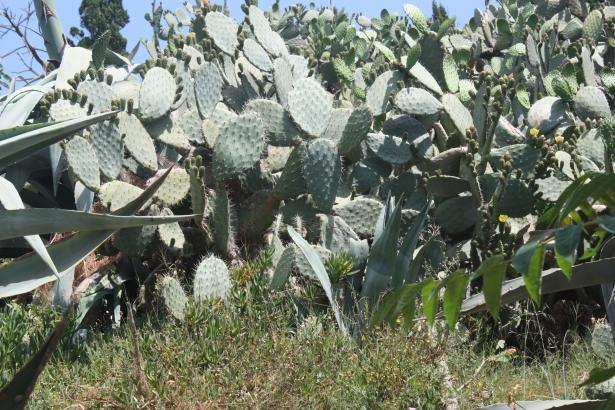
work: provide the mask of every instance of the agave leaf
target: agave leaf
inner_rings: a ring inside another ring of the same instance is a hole
[[[589,376],[579,387],[590,385],[598,384],[606,381],[611,379],[615,377],[615,366],[610,368],[605,369],[599,368],[595,368],[591,370]]]
[[[570,280],[565,276],[561,269],[551,269],[543,272],[541,281],[542,285],[540,290],[542,295],[551,294],[567,290],[581,288],[598,285],[615,281],[615,258],[608,258],[577,265],[572,267],[572,274]],[[501,303],[505,304],[512,303],[527,298],[529,295],[522,276],[521,277],[504,282],[501,289]],[[487,309],[485,298],[483,293],[479,293],[468,298],[462,303],[461,314],[465,315],[480,312]]]
[[[368,260],[365,272],[365,279],[361,292],[361,297],[367,298],[370,303],[374,303],[383,291],[384,292],[390,286],[396,262],[397,250],[397,244],[400,232],[402,200],[400,201],[387,219],[383,232],[374,242]]]
[[[52,354],[58,345],[68,326],[70,314],[70,308],[64,315],[61,321],[57,324],[52,333],[45,343],[40,349],[28,362],[25,366],[18,371],[10,382],[0,390],[0,409],[24,409],[35,387],[38,378],[51,357]]]
[[[50,122],[46,123],[39,123],[24,125],[15,126],[10,128],[0,129],[0,141],[31,131],[46,127],[57,122]]]
[[[39,258],[34,255],[29,255],[0,267],[0,298],[13,296],[29,292],[46,283],[53,281],[55,277],[46,264]],[[111,229],[80,233],[67,240],[48,247],[47,249],[59,271],[66,272],[75,266],[112,236],[115,231]],[[128,216],[133,214],[149,201],[174,167],[169,167],[165,174],[149,186],[139,197],[112,214],[118,216]]]
[[[392,284],[394,290],[398,289],[402,284],[405,278],[407,283],[409,278],[410,268],[418,240],[427,219],[428,212],[432,205],[432,201],[428,201],[419,214],[415,218],[403,241],[395,261]]]
[[[108,214],[98,214],[62,209],[20,209],[8,211],[0,211],[0,226],[4,227],[0,234],[0,240],[29,235],[62,232],[108,230],[118,230],[126,228],[163,224],[186,221],[198,215],[172,216],[119,216]]]
[[[98,122],[106,120],[113,117],[118,112],[107,112],[86,117],[55,123],[43,128],[35,129],[4,140],[0,141],[0,170],[38,151],[47,146],[60,141],[71,135],[71,134]]]
[[[523,401],[515,402],[513,406],[502,403],[480,408],[477,410],[511,410],[515,408],[526,410],[599,410],[605,402],[601,400],[542,400],[540,401]]]
[[[52,85],[40,85],[25,87],[7,96],[6,100],[0,109],[0,129],[7,129],[23,125],[31,114],[33,109],[47,92],[51,89]]]
[[[8,211],[0,211],[1,213],[9,212],[13,212],[16,210],[23,210],[24,206],[17,190],[12,183],[0,176],[0,204]],[[29,234],[25,234],[12,236],[15,237],[19,237],[24,236],[24,238],[32,248],[40,257],[43,262],[49,267],[54,275],[59,278],[59,273],[41,238],[35,234]]]
[[[324,290],[333,311],[340,330],[347,336],[348,332],[344,322],[338,305],[334,297],[331,282],[325,267],[322,261],[317,253],[308,242],[299,235],[291,226],[287,226],[287,230],[291,238],[303,253],[308,261],[313,270],[316,274],[320,283]]]

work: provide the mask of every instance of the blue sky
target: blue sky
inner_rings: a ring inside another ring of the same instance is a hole
[[[359,12],[369,17],[379,16],[380,12],[383,8],[403,14],[403,4],[409,2],[423,9],[427,15],[431,15],[431,0],[371,0],[367,1],[333,0],[312,0],[317,6],[328,5],[344,8],[350,13]],[[145,13],[151,10],[151,0],[123,0],[124,6],[128,11],[131,20],[121,33],[128,38],[128,47],[132,48],[140,38],[151,35],[151,29],[144,19]],[[448,10],[450,15],[457,16],[457,23],[462,25],[468,21],[473,14],[475,8],[484,8],[484,0],[442,0],[440,1]],[[66,33],[68,33],[70,27],[79,25],[79,17],[78,10],[81,0],[56,0],[60,17]],[[2,60],[5,70],[10,73],[21,69],[22,65],[17,57],[9,57]],[[0,0],[0,5],[11,9],[16,13],[27,4],[26,0]],[[238,20],[244,19],[240,7],[244,0],[227,0],[232,14]],[[6,54],[16,46],[18,40],[14,38],[4,38],[0,43],[0,55]],[[163,7],[173,10],[183,6],[184,0],[163,0]],[[274,0],[261,0],[259,4],[261,8],[266,9],[272,4]],[[282,0],[280,4],[284,7],[299,2],[299,0],[292,1]],[[143,59],[143,53],[137,57]],[[309,2],[303,0],[303,4]],[[194,0],[189,1],[194,4]],[[223,3],[219,0],[215,2]]]

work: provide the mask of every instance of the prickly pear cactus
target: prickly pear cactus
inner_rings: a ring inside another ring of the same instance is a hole
[[[403,234],[426,205],[434,201],[424,221],[435,231],[442,232],[451,253],[462,243],[471,243],[473,258],[454,262],[473,264],[494,253],[511,254],[518,245],[508,218],[536,217],[555,202],[565,188],[588,172],[613,172],[612,105],[615,98],[614,59],[612,49],[614,7],[602,2],[511,1],[476,12],[471,22],[458,30],[452,21],[431,21],[415,6],[405,5],[405,16],[384,12],[378,17],[358,16],[356,25],[343,10],[294,7],[264,11],[248,0],[243,8],[246,18],[240,25],[221,7],[200,2],[168,17],[161,30],[165,42],[146,41],[151,58],[139,65],[123,57],[81,70],[83,62],[63,61],[55,88],[54,77],[44,80],[47,92],[25,120],[32,124],[81,118],[92,113],[114,111],[114,117],[71,136],[56,147],[51,166],[55,181],[71,191],[77,184],[94,198],[93,204],[115,212],[134,199],[172,165],[179,163],[151,201],[142,207],[141,214],[174,214],[190,208],[195,215],[191,222],[165,225],[155,231],[125,230],[113,240],[119,251],[134,239],[137,249],[129,253],[144,258],[183,257],[196,247],[201,255],[212,251],[229,260],[240,258],[239,251],[275,232],[280,242],[288,239],[285,225],[293,225],[308,241],[332,252],[343,252],[362,259],[365,238],[371,242],[382,230],[391,196],[403,201],[400,223]],[[276,287],[286,282],[291,251],[285,252]],[[322,237],[323,221],[331,221],[333,238]],[[176,289],[172,279],[164,279],[165,288]]]
[[[229,272],[227,267],[224,261],[214,256],[209,256],[201,261],[196,268],[194,280],[194,299],[200,302],[207,300],[218,299],[223,301],[227,299],[231,286]]]

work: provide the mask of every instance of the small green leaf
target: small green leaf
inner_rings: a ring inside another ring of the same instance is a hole
[[[288,234],[303,254],[314,271],[328,299],[341,332],[348,336],[348,331],[344,322],[341,311],[333,294],[332,286],[324,265],[320,257],[313,247],[294,230],[291,226],[287,226]]]
[[[388,62],[393,63],[397,61],[395,55],[392,50],[380,42],[375,40],[374,44],[375,48],[377,48],[380,52],[388,61]]]
[[[419,43],[416,43],[410,50],[406,60],[406,69],[409,70],[417,63],[420,57],[422,52],[421,47]]]
[[[483,291],[487,308],[492,317],[497,320],[499,316],[499,311],[501,300],[501,292],[502,284],[506,271],[508,265],[508,261],[504,259],[504,255],[495,255],[484,261],[483,262],[475,273],[474,278],[483,277]]]
[[[36,385],[38,379],[61,340],[68,326],[72,308],[67,310],[60,322],[56,325],[52,333],[36,354],[32,356],[28,362],[17,372],[11,381],[0,390],[0,409],[24,409]]]
[[[583,382],[579,387],[598,384],[606,381],[611,379],[611,378],[615,377],[615,366],[607,369],[595,368],[591,370],[588,379]]]
[[[538,304],[540,301],[541,276],[544,257],[544,244],[542,243],[533,241],[522,246],[513,257],[512,264],[517,271],[523,275],[523,279],[530,297]]]
[[[429,324],[432,326],[435,320],[439,305],[439,301],[438,292],[441,286],[441,282],[430,279],[424,282],[423,287],[421,293],[421,297],[425,316]]]
[[[110,30],[107,30],[95,41],[92,52],[92,64],[95,69],[99,69],[103,68],[106,54],[109,44],[111,36]]]
[[[463,300],[465,295],[469,277],[463,270],[459,270],[452,273],[446,280],[446,288],[444,294],[443,309],[446,320],[450,329],[454,328],[458,318]]]
[[[575,263],[577,247],[581,238],[582,226],[574,224],[556,231],[555,236],[555,255],[558,265],[569,280],[571,279],[572,271],[572,265]]]
[[[597,217],[597,222],[601,228],[602,227],[605,230],[610,233],[615,233],[615,217],[613,216],[606,215],[602,215]]]

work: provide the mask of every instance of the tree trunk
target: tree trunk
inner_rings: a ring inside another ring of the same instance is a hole
[[[44,39],[44,43],[50,60],[54,61],[61,62],[64,49],[67,44],[66,38],[64,35],[61,22],[57,10],[55,0],[34,0],[34,3],[40,31]]]

